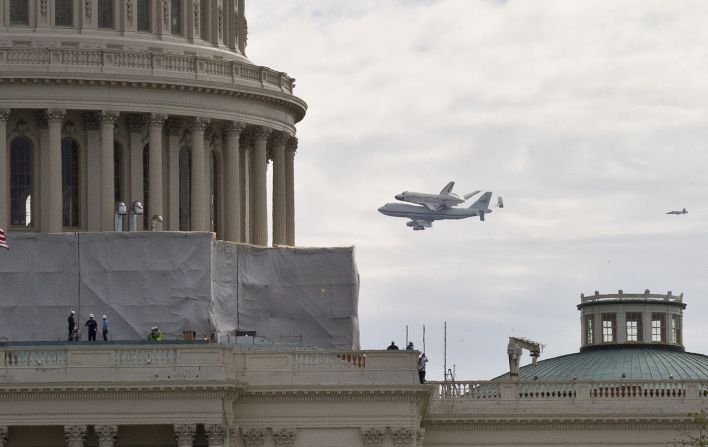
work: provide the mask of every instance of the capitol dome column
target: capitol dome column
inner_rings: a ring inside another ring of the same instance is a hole
[[[210,231],[209,218],[209,198],[207,184],[204,133],[209,120],[202,118],[194,118],[191,123],[192,141],[191,168],[191,231]]]
[[[250,139],[246,133],[241,139],[241,148],[240,185],[241,202],[240,203],[240,212],[241,230],[240,241],[246,243],[251,243],[250,220],[250,194],[251,190],[250,185],[250,169],[252,146]]]
[[[272,238],[272,242],[273,246],[287,244],[286,222],[286,180],[285,157],[285,145],[290,136],[280,132],[271,137],[272,143],[271,147],[272,153],[273,169],[272,212],[273,227]]]
[[[46,209],[42,211],[43,218],[42,232],[53,233],[58,233],[62,231],[62,168],[61,145],[61,130],[64,120],[66,112],[60,109],[48,109],[46,114],[48,129],[48,145],[46,153],[46,179],[47,185],[46,189],[48,197],[46,204]]]
[[[100,198],[101,220],[101,231],[114,231],[114,217],[115,207],[114,200],[115,196],[114,185],[114,166],[115,162],[114,157],[114,127],[120,113],[111,111],[102,111],[101,116],[101,193]]]
[[[240,149],[240,137],[244,127],[243,123],[235,122],[230,122],[225,130],[226,136],[225,159],[225,217],[224,221],[225,225],[224,240],[236,242],[241,242],[241,183],[240,174],[241,170]]]
[[[265,247],[268,243],[267,200],[267,181],[266,177],[267,163],[267,140],[273,130],[267,127],[259,126],[253,130],[254,144],[252,156],[252,178],[251,185],[254,189],[253,199],[254,203],[252,208],[253,214],[250,216],[252,220],[252,230],[251,243]]]
[[[163,209],[163,162],[162,157],[163,151],[162,132],[167,116],[159,114],[151,114],[149,118],[149,185],[148,210],[146,210],[150,223],[153,216],[164,216]],[[160,229],[158,221],[156,229]]]
[[[298,144],[298,139],[295,137],[291,137],[286,145],[285,160],[285,179],[286,201],[286,244],[290,246],[295,246],[295,228],[294,183],[294,159]]]
[[[7,148],[7,133],[6,129],[10,111],[7,109],[0,109],[0,228],[7,230],[10,222],[9,214],[10,206],[10,170],[9,168],[10,160]]]

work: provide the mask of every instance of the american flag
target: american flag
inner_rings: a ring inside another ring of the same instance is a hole
[[[1,227],[0,230],[0,248],[4,248],[8,250],[9,250],[9,247],[6,240],[5,232]]]

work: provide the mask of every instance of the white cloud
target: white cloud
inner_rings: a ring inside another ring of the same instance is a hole
[[[377,0],[261,0],[249,2],[249,56],[255,63],[286,71],[297,78],[296,93],[308,102],[309,112],[297,129],[300,140],[296,169],[298,242],[308,245],[356,245],[361,278],[360,311],[363,347],[385,347],[393,337],[402,343],[406,323],[420,345],[420,326],[427,324],[432,378],[442,377],[441,322],[448,320],[449,352],[462,379],[488,378],[506,371],[505,337],[524,334],[548,344],[544,357],[574,352],[579,344],[577,303],[581,292],[650,289],[686,293],[686,346],[691,351],[708,353],[708,341],[700,333],[707,307],[705,282],[708,211],[701,210],[707,193],[708,142],[708,27],[708,3],[702,1],[618,0],[570,1]],[[457,180],[457,191],[489,188],[504,195],[507,208],[493,212],[486,222],[465,221],[436,223],[432,231],[411,232],[402,220],[382,216],[375,210],[402,190],[438,190],[450,179]],[[687,216],[665,216],[666,210],[688,207]]]

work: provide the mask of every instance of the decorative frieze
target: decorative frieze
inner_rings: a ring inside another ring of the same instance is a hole
[[[68,426],[64,426],[64,433],[66,442],[68,447],[81,447],[83,446],[87,431],[87,425],[70,425]]]
[[[391,429],[391,436],[394,446],[399,446],[412,445],[414,441],[416,433],[412,429],[404,428]]]
[[[265,437],[265,431],[262,429],[257,429],[253,428],[248,430],[242,430],[242,437],[245,447],[261,447],[264,445]]]
[[[113,447],[118,431],[118,427],[115,425],[95,425],[94,429],[98,442],[98,447]]]
[[[284,428],[277,430],[273,430],[273,437],[276,447],[290,447],[294,445],[296,431],[291,429]]]
[[[361,430],[362,439],[364,446],[379,446],[383,444],[383,442],[385,431],[383,428],[367,428]]]

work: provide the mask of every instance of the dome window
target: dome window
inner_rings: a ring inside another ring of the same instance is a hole
[[[74,27],[74,15],[73,0],[55,0],[55,26],[60,27]]]
[[[10,0],[10,25],[29,25],[29,4],[28,0]]]

